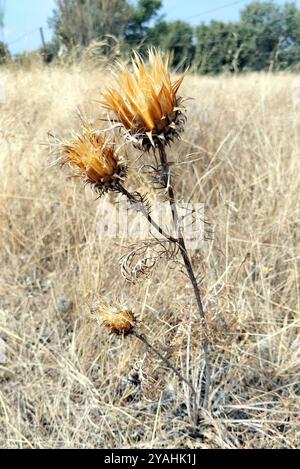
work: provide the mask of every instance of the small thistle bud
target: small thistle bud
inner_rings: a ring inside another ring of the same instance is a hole
[[[74,141],[63,145],[63,164],[69,164],[76,169],[75,174],[83,177],[87,183],[92,184],[94,188],[98,193],[102,194],[111,190],[114,191],[118,189],[117,182],[125,177],[126,173],[126,167],[120,161],[112,144],[109,144],[103,137],[89,129],[84,129],[83,134],[76,137]]]
[[[121,309],[115,307],[104,305],[100,305],[94,312],[94,317],[97,322],[103,326],[113,334],[122,335],[128,335],[134,328],[136,324],[136,319],[134,315],[131,310]]]
[[[150,48],[148,54],[150,59],[148,64],[135,52],[132,61],[132,71],[127,67],[120,65],[120,73],[115,73],[115,85],[107,89],[102,103],[107,110],[112,111],[125,132],[126,136],[130,138],[136,146],[141,147],[146,150],[159,145],[165,145],[177,138],[182,130],[185,122],[184,109],[180,106],[183,100],[176,95],[185,76],[172,83],[169,71],[169,53],[163,59],[160,52]]]

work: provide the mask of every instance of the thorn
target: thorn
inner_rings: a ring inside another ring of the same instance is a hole
[[[150,141],[153,147],[155,147],[155,144],[153,138],[152,131],[148,132],[146,132],[146,134]]]

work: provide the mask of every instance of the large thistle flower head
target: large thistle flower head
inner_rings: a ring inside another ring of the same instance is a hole
[[[68,164],[75,169],[74,175],[81,176],[86,180],[86,182],[92,184],[96,191],[101,194],[112,190],[116,190],[118,181],[126,176],[126,168],[117,155],[113,144],[109,143],[107,139],[102,135],[93,131],[89,128],[85,127],[82,134],[75,137],[72,142],[63,144],[62,148],[63,152],[63,164]]]
[[[159,50],[149,49],[148,54],[148,64],[135,52],[134,54],[131,68],[119,64],[119,68],[114,75],[114,84],[106,90],[102,102],[105,108],[114,113],[115,118],[134,142],[145,149],[168,143],[176,138],[183,129],[185,121],[184,110],[181,106],[182,100],[177,94],[183,80],[184,76],[176,81],[171,80],[169,68],[170,57],[167,52],[164,58]]]

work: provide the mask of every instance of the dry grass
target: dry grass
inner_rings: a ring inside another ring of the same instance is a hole
[[[210,411],[194,432],[188,413],[189,400],[186,388],[133,338],[111,337],[89,320],[89,306],[95,297],[119,298],[131,305],[143,320],[149,339],[193,380],[203,365],[203,357],[199,355],[200,334],[196,308],[191,308],[192,293],[188,281],[178,268],[170,273],[163,265],[156,270],[152,278],[137,285],[129,285],[120,276],[118,262],[126,244],[98,240],[96,234],[98,202],[89,189],[66,179],[64,173],[49,165],[47,148],[40,144],[47,142],[47,131],[53,130],[64,136],[79,125],[74,111],[78,105],[90,116],[99,116],[95,101],[105,80],[103,72],[78,69],[44,69],[38,67],[28,71],[0,69],[0,80],[7,96],[0,105],[0,191],[1,267],[0,290],[0,336],[2,340],[0,371],[0,447],[26,448],[66,447],[111,448],[119,447],[254,448],[300,447],[299,408],[300,385],[299,374],[300,346],[299,238],[300,146],[299,100],[295,94],[295,76],[266,74],[226,78],[188,77],[184,86],[186,94],[196,98],[188,103],[189,119],[183,141],[175,149],[173,160],[192,153],[193,164],[177,166],[177,190],[205,204],[206,217],[214,234],[201,250],[193,252],[193,260],[200,277],[213,345],[212,358],[214,367]]]

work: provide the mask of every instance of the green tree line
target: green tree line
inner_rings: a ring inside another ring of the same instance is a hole
[[[189,67],[202,74],[216,74],[226,71],[271,70],[298,69],[300,62],[300,11],[294,3],[279,5],[269,2],[252,2],[243,9],[237,22],[212,21],[208,24],[202,23],[195,27],[184,21],[167,22],[162,13],[163,0],[139,0],[134,3],[127,0],[56,0],[56,7],[48,23],[53,31],[53,40],[47,47],[50,59],[62,51],[68,52],[75,48],[83,50],[96,41],[103,41],[102,53],[109,55],[114,44],[120,44],[120,54],[129,54],[133,47],[142,53],[150,44],[172,52],[174,68],[182,69]]]
[[[9,52],[6,44],[2,41],[1,40],[2,31],[4,26],[4,9],[1,0],[0,1],[0,65],[6,63],[7,59],[9,56]]]

